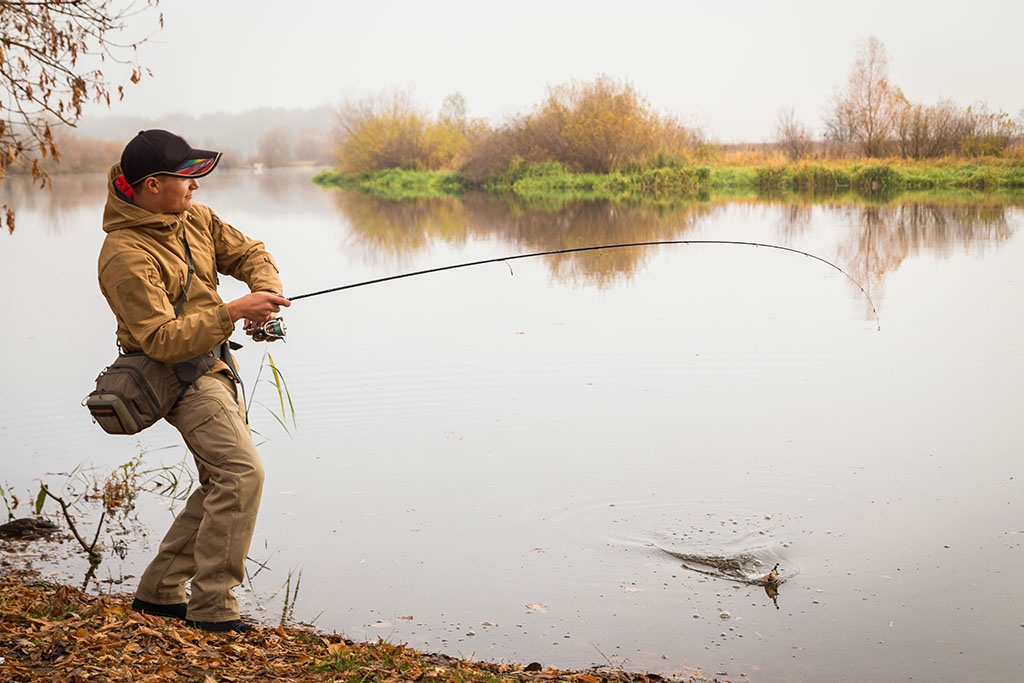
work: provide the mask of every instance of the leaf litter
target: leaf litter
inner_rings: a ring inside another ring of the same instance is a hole
[[[154,683],[186,679],[211,683],[218,681],[249,683],[257,681],[448,681],[493,683],[501,681],[571,681],[579,683],[646,683],[718,681],[698,674],[676,679],[651,673],[637,673],[604,666],[575,671],[546,668],[535,662],[526,665],[484,662],[416,651],[402,644],[392,644],[380,638],[375,642],[359,642],[304,627],[260,626],[248,634],[214,634],[191,628],[178,621],[140,614],[129,608],[130,595],[89,595],[74,587],[44,581],[35,572],[5,568],[0,575],[0,681],[141,681]]]

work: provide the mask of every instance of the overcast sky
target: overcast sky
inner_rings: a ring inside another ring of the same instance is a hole
[[[629,81],[658,111],[675,114],[722,142],[769,140],[780,109],[792,106],[798,118],[819,131],[824,107],[834,89],[845,81],[859,41],[874,34],[888,49],[891,79],[911,100],[931,103],[946,96],[964,105],[980,100],[1017,117],[1024,108],[1024,49],[1021,45],[1024,5],[1020,0],[827,2],[798,0],[748,1],[559,0],[502,2],[448,0],[348,2],[260,2],[256,0],[165,0],[161,5],[166,25],[139,53],[154,76],[126,89],[125,101],[113,105],[109,113],[155,117],[174,112],[194,114],[240,111],[262,106],[305,107],[336,103],[393,88],[410,89],[416,103],[435,114],[446,94],[462,93],[470,115],[500,122],[504,117],[529,110],[543,98],[546,85],[593,78],[600,73]]]

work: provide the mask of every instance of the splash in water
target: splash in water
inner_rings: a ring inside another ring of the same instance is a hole
[[[731,554],[714,554],[678,551],[665,548],[660,548],[663,552],[682,561],[681,566],[685,569],[717,578],[750,585],[762,586],[768,596],[778,608],[777,598],[779,591],[779,586],[797,573],[793,568],[784,566],[784,560],[776,553],[764,547]]]

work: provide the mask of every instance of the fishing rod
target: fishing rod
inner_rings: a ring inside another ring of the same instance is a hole
[[[726,240],[662,240],[585,246],[514,255],[480,260],[444,266],[388,276],[357,282],[289,297],[289,301],[296,301],[326,294],[391,281],[433,273],[480,265],[553,255],[601,250],[664,245],[723,245],[760,247],[789,252],[811,258],[827,265],[841,273],[860,290],[868,302],[875,317],[878,331],[880,328],[880,320],[874,304],[870,296],[863,286],[845,270],[828,260],[808,252],[794,248],[780,245],[750,241]]]

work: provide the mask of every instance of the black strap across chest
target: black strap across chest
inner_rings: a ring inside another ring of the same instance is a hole
[[[176,305],[174,310],[176,319],[180,314],[186,299],[186,295],[193,277],[195,270],[194,263],[187,239],[183,231],[182,235],[183,239],[187,263],[188,273],[183,292]]]

